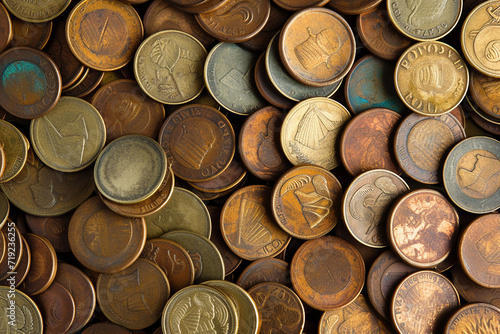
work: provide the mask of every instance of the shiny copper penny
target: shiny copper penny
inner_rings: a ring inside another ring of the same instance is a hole
[[[328,2],[328,6],[337,11],[343,14],[348,15],[355,15],[367,13],[371,12],[383,1],[379,0],[356,0],[352,1],[346,0],[336,0]]]
[[[388,212],[395,200],[410,189],[406,182],[396,174],[390,171],[383,169],[374,169],[361,174],[352,181],[343,198],[342,203],[342,211],[345,224],[352,235],[355,239],[366,246],[380,248],[388,246],[386,224]]]
[[[39,294],[47,290],[52,283],[54,281],[57,269],[57,258],[55,250],[48,240],[44,237],[39,236],[31,233],[25,233],[24,237],[28,243],[31,254],[31,265],[28,274],[21,287],[24,292],[30,296]]]
[[[244,289],[247,290],[260,283],[269,282],[273,282],[291,287],[289,264],[283,260],[275,258],[264,258],[252,262],[242,271],[236,282],[240,286]]]
[[[396,203],[392,206],[387,225],[389,240],[394,251],[407,263],[418,268],[431,268],[445,260],[449,255],[458,235],[459,229],[459,222],[458,215],[454,207],[440,192],[430,189],[418,189],[410,192],[398,199]]]
[[[234,157],[228,167],[219,175],[211,180],[200,182],[188,182],[192,187],[202,192],[209,193],[220,193],[234,188],[240,184],[245,178],[247,171],[238,157]]]
[[[16,287],[18,287],[24,282],[31,267],[31,252],[28,244],[25,238],[21,235],[20,235],[23,245],[22,253],[19,264],[13,273],[12,271],[7,278],[1,281],[0,280],[0,285],[9,286],[13,285]],[[6,251],[5,258],[6,256],[8,260],[8,252],[9,248],[7,242],[5,247]],[[2,232],[2,238],[4,236]]]
[[[0,88],[0,105],[11,114],[19,118],[30,119],[42,116],[52,109],[56,104],[61,94],[61,77],[58,69],[54,62],[43,52],[31,48],[23,47],[12,48],[2,53],[0,57],[0,75],[1,81]]]
[[[55,282],[50,285],[50,287],[42,293],[36,296],[34,299],[40,309],[44,322],[44,333],[53,334],[65,333],[71,326],[75,317],[75,312],[76,310],[74,301],[69,291],[60,284]]]
[[[96,70],[107,71],[118,69],[126,65],[132,58],[143,37],[143,28],[141,20],[138,14],[132,6],[119,1],[107,0],[85,0],[78,3],[68,16],[66,26],[66,35],[69,46],[76,57],[85,65]]]
[[[140,258],[129,267],[113,274],[101,274],[98,279],[96,287],[98,303],[105,316],[114,322],[131,329],[143,329],[155,323],[160,317],[167,301],[170,295],[170,289],[167,277],[163,271],[155,264],[148,260]]]
[[[443,333],[444,323],[445,319],[460,305],[459,296],[452,283],[444,276],[436,272],[423,270],[412,274],[405,278],[396,288],[392,302],[391,312],[394,325],[401,334],[412,333]]]
[[[98,87],[102,80],[104,76],[105,72],[88,68],[82,75],[76,85],[70,87],[63,92],[63,95],[77,97],[84,97],[88,95]]]
[[[167,118],[161,128],[158,141],[165,151],[167,158],[173,161],[172,168],[176,176],[189,181],[206,181],[216,177],[226,169],[233,157],[235,150],[235,136],[232,126],[224,115],[214,108],[203,105],[188,105],[178,109]]]
[[[235,192],[228,199],[224,205],[221,216],[221,229],[224,239],[232,251],[243,259],[252,260],[274,256],[283,250],[290,240],[290,236],[281,229],[273,218],[270,206],[271,194],[271,188],[267,186],[254,185],[242,188]]]
[[[130,218],[118,215],[107,208],[97,196],[91,198],[80,205],[73,215],[71,219],[68,231],[69,242],[74,255],[79,261],[89,269],[104,273],[114,273],[128,267],[138,258],[144,247],[146,239],[146,230],[145,223],[143,218]]]
[[[7,47],[11,41],[13,36],[13,31],[12,22],[9,13],[3,4],[0,4],[0,53],[4,51],[3,50],[7,48]]]
[[[24,244],[23,239],[19,230],[16,225],[12,220],[8,219],[6,224],[2,230],[5,237],[6,247],[6,253],[0,263],[0,280],[9,279],[15,279],[12,274],[19,266],[21,262],[22,257],[24,250]],[[10,246],[14,246],[14,252],[12,252],[12,247]],[[11,247],[10,251],[9,255],[9,247]]]
[[[102,323],[97,323],[93,324],[88,327],[83,331],[82,330],[82,334],[105,334],[109,333],[120,334],[132,334],[132,331],[129,330],[117,324],[109,322],[100,322]]]
[[[352,302],[359,294],[364,284],[365,278],[365,268],[363,260],[359,252],[349,243],[337,237],[331,236],[324,236],[317,239],[307,241],[296,251],[290,266],[291,281],[295,290],[303,302],[316,309],[326,311],[344,306]]]
[[[269,17],[271,8],[270,4],[270,0],[261,1],[257,0],[251,0],[243,2],[236,0],[229,0],[224,5],[215,10],[196,15],[196,19],[202,28],[211,35],[220,41],[235,43],[242,42],[249,39],[254,36],[263,29]]]
[[[34,233],[42,236],[48,239],[57,252],[70,252],[71,250],[68,239],[68,228],[72,213],[51,217],[43,217],[26,214],[26,222],[30,230]]]
[[[29,47],[36,49],[41,50],[46,46],[50,38],[52,31],[53,25],[52,21],[35,23],[25,21],[13,16],[11,18],[12,21],[13,35],[10,45],[14,47],[18,47],[22,46]]]
[[[79,269],[72,265],[63,262],[59,262],[55,280],[53,281],[63,286],[71,295],[74,301],[76,310],[73,322],[67,332],[72,333],[79,331],[90,321],[93,315],[96,304],[96,295],[94,287],[87,275]]]
[[[400,175],[400,170],[392,153],[391,143],[396,127],[401,119],[400,115],[390,109],[380,108],[376,108],[362,112],[347,123],[341,136],[340,141],[340,155],[343,164],[346,169],[351,175],[356,176],[369,170],[378,169],[386,169]]]
[[[281,94],[272,83],[266,71],[265,58],[265,54],[261,54],[258,59],[255,65],[254,76],[256,85],[259,92],[265,100],[275,107],[281,108],[288,109],[292,108],[295,103],[294,101]]]
[[[500,78],[494,78],[475,71],[471,71],[470,87],[469,85],[471,96],[481,110],[491,117],[500,122]]]
[[[451,268],[452,279],[453,283],[461,297],[468,303],[477,303],[481,302],[491,304],[497,307],[500,307],[500,288],[487,288],[480,285],[471,280],[464,272],[460,265],[456,265]]]
[[[193,284],[195,275],[195,270],[193,262],[187,251],[178,244],[170,240],[155,238],[157,239],[149,239],[146,243],[143,251],[140,256],[142,258],[148,259],[160,267],[167,276],[172,294],[182,289],[183,288]]]
[[[264,334],[271,334],[281,330],[291,334],[301,334],[304,327],[305,321],[305,313],[303,304],[295,292],[291,289],[281,284],[273,282],[265,282],[254,286],[247,291],[255,302],[262,322],[259,333]]]
[[[500,308],[484,303],[476,303],[468,305],[462,307],[453,314],[446,325],[444,333],[449,334],[467,333],[467,331],[475,333],[488,332],[493,332],[499,328],[500,328]]]
[[[348,72],[354,61],[356,47],[352,30],[346,21],[338,14],[330,9],[322,8],[307,8],[296,13],[288,19],[280,34],[280,54],[282,62],[290,75],[299,81],[312,86],[326,86],[342,79]]]

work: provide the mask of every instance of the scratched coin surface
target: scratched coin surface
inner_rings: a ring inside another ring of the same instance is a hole
[[[386,223],[389,210],[398,197],[410,190],[406,182],[398,175],[388,170],[382,169],[374,169],[361,174],[353,180],[346,191],[342,201],[342,210],[344,222],[352,235],[355,239],[366,246],[380,248],[388,246]]]
[[[280,138],[282,147],[285,154],[291,163],[295,165],[306,163],[318,165],[328,170],[335,168],[340,162],[340,156],[337,151],[337,144],[340,139],[340,133],[351,117],[347,109],[340,103],[331,99],[322,97],[317,97],[304,100],[300,102],[288,112],[282,125]]]
[[[252,287],[260,283],[269,282],[274,282],[291,287],[289,264],[285,261],[277,258],[263,258],[252,262],[242,271],[236,282],[240,286],[247,291]]]
[[[66,333],[71,326],[74,320],[76,311],[75,304],[73,298],[68,290],[60,284],[55,282],[50,285],[50,287],[42,293],[34,297],[34,299],[39,307],[44,321],[44,329],[43,333],[52,334]]]
[[[303,302],[318,310],[326,311],[347,305],[356,299],[364,285],[365,277],[365,267],[363,259],[354,246],[340,238],[332,236],[325,236],[307,241],[297,250],[290,265],[290,274],[293,287]]]
[[[455,334],[471,332],[472,333],[493,333],[500,328],[500,308],[484,303],[474,303],[462,307],[453,314],[446,325],[444,333],[447,334]]]
[[[460,265],[454,265],[451,270],[452,278],[453,283],[462,298],[469,303],[477,303],[481,302],[490,304],[500,308],[500,288],[487,288],[480,285],[476,283],[467,276]]]
[[[438,191],[430,189],[418,189],[400,197],[392,207],[389,216],[387,225],[389,240],[394,251],[407,263],[418,268],[431,268],[445,260],[449,255],[458,236],[459,228],[459,218],[454,206]]]
[[[44,22],[52,20],[64,12],[64,11],[70,4],[72,0],[53,0],[49,1],[39,0],[26,1],[8,0],[2,0],[9,12],[22,20],[29,22]]]
[[[266,257],[271,257],[281,252],[290,241],[290,236],[281,229],[276,222],[272,214],[270,205],[271,201],[271,187],[262,185],[253,185],[239,189],[230,196],[225,203],[221,215],[221,229],[224,239],[232,251],[240,257],[251,261]]]
[[[472,70],[469,89],[473,100],[474,100],[480,109],[498,123],[500,122],[500,78],[494,78]]]
[[[336,225],[340,218],[341,212],[342,186],[336,177],[329,171],[317,166],[305,165],[294,167],[286,172],[278,179],[273,188],[272,197],[272,212],[277,223],[285,232],[296,238],[303,239],[313,239],[324,235],[331,231]]]
[[[424,270],[411,274],[402,281],[396,289],[392,302],[391,312],[394,325],[401,334],[420,333],[425,333],[434,334],[443,333],[444,323],[443,323],[460,304],[459,296],[452,283],[444,275],[431,271]]]
[[[500,207],[500,202],[498,199],[500,195],[500,142],[490,137],[475,136],[475,137],[468,138],[455,145],[446,158],[443,169],[443,179],[445,188],[452,201],[459,207],[469,212],[479,214],[492,212]]]
[[[38,307],[31,298],[21,291],[17,290],[11,291],[9,286],[0,286],[0,307],[6,312],[12,304],[14,309],[13,311],[0,318],[0,328],[6,329],[5,334],[9,330],[27,333],[43,333],[43,322],[41,313]],[[9,316],[11,314],[14,316]]]
[[[468,87],[469,75],[466,65],[457,51],[447,44],[437,41],[429,41],[415,44],[408,48],[400,57],[397,64],[394,76],[396,91],[408,108],[415,112],[428,116],[437,116],[448,112],[455,108],[464,98]]]

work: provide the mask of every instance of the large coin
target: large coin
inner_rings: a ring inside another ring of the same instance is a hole
[[[23,1],[13,0],[3,0],[3,2],[9,11],[11,13],[23,21],[32,22],[44,22],[52,20],[64,12],[64,11],[70,4],[72,0],[51,0],[49,1],[41,0]]]
[[[444,334],[460,334],[469,332],[476,333],[492,333],[500,328],[500,308],[484,303],[476,303],[468,305],[461,308],[452,315],[447,324],[445,330]]]
[[[43,333],[43,326],[42,317],[39,309],[32,299],[22,292],[18,290],[10,291],[10,287],[0,286],[0,306],[4,313],[4,314],[0,319],[0,327],[3,333]]]

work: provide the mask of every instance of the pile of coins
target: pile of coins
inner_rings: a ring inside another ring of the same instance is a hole
[[[500,31],[500,1],[295,0],[1,0],[0,11],[0,306],[5,316],[0,319],[1,333],[240,333],[498,333],[500,326]]]

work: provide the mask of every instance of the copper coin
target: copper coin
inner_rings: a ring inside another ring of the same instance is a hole
[[[126,65],[132,58],[143,37],[143,29],[142,22],[138,14],[132,6],[119,1],[107,0],[83,0],[76,5],[68,16],[66,26],[66,35],[69,46],[76,57],[85,65],[96,70],[107,71],[118,69]]]
[[[271,188],[267,186],[254,185],[242,188],[233,193],[224,204],[221,216],[221,229],[224,239],[232,251],[243,259],[252,260],[274,256],[284,249],[290,240],[290,236],[281,229],[273,218],[270,206],[271,194]]]
[[[24,21],[13,16],[11,18],[12,22],[13,36],[10,45],[13,47],[18,47],[22,46],[29,47],[36,49],[41,50],[46,46],[50,38],[52,31],[53,25],[52,21],[36,23]]]
[[[264,258],[252,262],[242,271],[236,282],[236,284],[247,290],[260,283],[269,282],[274,282],[282,285],[291,286],[289,264],[283,260],[275,258]]]
[[[464,129],[466,124],[465,119],[465,114],[462,105],[458,105],[457,107],[450,112],[450,114],[454,116],[459,122],[462,126]],[[466,98],[467,100],[467,95]]]
[[[397,286],[404,278],[418,270],[418,269],[407,264],[401,261],[398,256],[391,251],[388,250],[381,254],[374,262],[370,268],[367,277],[366,288],[368,297],[372,305],[377,312],[387,320],[391,320],[391,298]]]
[[[325,86],[338,81],[346,75],[354,62],[356,46],[353,33],[347,22],[338,14],[330,9],[313,7],[299,11],[292,15],[285,24],[280,34],[280,54],[282,62],[290,75],[299,81],[312,86]]]
[[[296,251],[290,266],[291,279],[294,289],[302,300],[310,306],[316,309],[325,311],[344,306],[352,302],[359,294],[364,284],[365,278],[365,269],[364,262],[359,252],[350,244],[342,239],[332,236],[324,236],[317,239],[307,241]]]
[[[49,111],[56,105],[61,93],[61,77],[58,69],[54,62],[43,52],[31,48],[23,47],[19,47],[10,49],[0,54],[0,78],[1,76],[0,105],[11,114],[19,118],[30,119],[42,116]]]
[[[471,280],[464,272],[460,265],[454,265],[451,270],[453,284],[454,284],[458,292],[463,299],[469,303],[476,303],[481,302],[491,304],[497,307],[500,307],[500,288],[492,289],[494,288],[487,288],[480,285]]]
[[[468,333],[466,332],[479,333],[483,332],[485,333],[492,332],[492,333],[500,327],[500,308],[484,303],[476,303],[468,305],[462,307],[453,314],[446,325],[444,333],[449,334]]]
[[[94,287],[87,275],[79,269],[72,265],[63,262],[59,262],[55,280],[54,282],[59,284],[68,290],[74,300],[76,311],[74,320],[71,326],[67,331],[70,333],[76,332],[82,329],[92,318],[96,304],[96,295]]]
[[[15,271],[20,264],[22,257],[24,249],[24,243],[21,234],[16,225],[12,220],[8,219],[6,224],[2,230],[6,239],[6,253],[1,262],[0,263],[0,280],[9,279],[16,279],[10,274]],[[9,255],[9,247],[11,246],[10,253]],[[14,246],[12,250],[12,246]]]
[[[329,2],[328,6],[337,11],[343,14],[348,15],[355,15],[369,13],[373,11],[383,0],[356,0],[352,1],[346,0],[335,0]]]
[[[16,271],[11,271],[10,275],[2,281],[0,281],[0,285],[8,286],[12,286],[19,287],[23,283],[26,278],[31,266],[31,252],[28,244],[25,238],[21,235],[20,235],[23,244],[23,248],[22,253],[19,264],[15,270]],[[7,251],[5,257],[9,256]],[[10,249],[6,245],[6,250]],[[3,239],[3,232],[2,237]]]
[[[146,243],[143,251],[140,256],[142,258],[148,259],[160,267],[167,276],[172,294],[182,289],[183,288],[193,284],[195,276],[195,270],[193,262],[187,251],[178,244],[169,240],[156,238],[158,239],[149,239]]]
[[[395,326],[401,334],[418,333],[442,333],[444,325],[443,320],[460,305],[459,296],[452,283],[444,276],[436,272],[423,270],[412,274],[407,277],[400,283],[396,289],[392,301],[391,314]]]
[[[166,275],[157,265],[150,261],[145,259],[140,258],[129,267],[113,274],[101,274],[98,279],[96,287],[98,303],[103,313],[112,321],[131,329],[143,329],[155,323],[160,317],[167,301],[170,295],[170,289],[168,280]]]
[[[71,219],[68,231],[69,242],[74,255],[83,265],[90,269],[104,273],[114,273],[128,267],[138,258],[144,247],[146,239],[146,229],[144,218],[130,218],[118,215],[107,208],[97,196],[89,199],[80,205],[73,215]]]
[[[4,192],[0,192],[0,230],[5,224],[9,216],[10,210],[10,203],[8,199],[3,193]]]
[[[475,124],[481,129],[495,135],[500,135],[500,125],[498,124],[493,123],[480,116],[481,111],[478,110],[470,105],[471,103],[466,103],[470,106],[468,114]],[[474,102],[469,99],[466,99],[470,102]]]
[[[270,4],[270,0],[250,0],[243,2],[236,0],[230,0],[218,9],[196,15],[196,18],[201,27],[208,33],[220,41],[234,43],[242,42],[249,39],[254,36],[263,29],[269,17],[271,8]]]
[[[431,268],[445,260],[449,255],[458,235],[459,229],[459,218],[454,206],[438,191],[430,189],[418,189],[400,197],[392,207],[389,216],[387,228],[390,243],[395,252],[407,263],[418,268]]]
[[[412,41],[399,33],[393,26],[387,13],[385,6],[378,6],[375,10],[359,15],[357,21],[357,31],[362,42],[370,52],[381,58],[389,60],[396,60],[410,45]]]
[[[165,151],[168,159],[173,161],[172,168],[176,176],[189,181],[206,181],[216,177],[224,171],[232,160],[235,150],[235,137],[233,129],[227,118],[217,110],[211,107],[203,105],[188,105],[178,109],[167,118],[161,128],[158,141]]]
[[[47,290],[52,283],[54,281],[57,269],[57,256],[54,248],[46,238],[30,233],[25,233],[24,237],[28,243],[31,254],[31,265],[27,276],[22,285],[21,289],[30,296],[39,294]]]
[[[308,8],[309,7],[319,7],[323,6],[327,4],[329,0],[273,0],[274,3],[284,9],[290,11],[296,11]]]
[[[25,165],[29,151],[29,143],[24,135],[16,126],[5,120],[1,119],[0,122],[0,146],[4,154],[2,159],[4,164],[3,175],[0,176],[0,186],[4,183],[11,180],[20,173]]]
[[[182,10],[194,14],[199,14],[208,12],[213,11],[225,5],[229,0],[206,0],[202,1],[194,0],[197,3],[193,3],[193,0],[187,0],[188,1],[180,0],[171,0],[170,2]]]
[[[6,163],[6,159],[5,152],[3,148],[3,145],[1,145],[0,148],[0,179],[5,171]]]
[[[442,181],[440,173],[447,153],[457,143],[466,137],[465,130],[454,116],[450,114],[446,114],[439,116],[426,116],[410,113],[399,125],[395,133],[394,146],[394,150],[398,164],[408,176],[419,182],[427,184],[436,184]]]
[[[119,334],[134,334],[129,330],[121,326],[114,323],[108,322],[100,322],[102,323],[97,323],[93,324],[88,327],[83,331],[82,330],[82,334],[106,334],[110,333]]]
[[[6,238],[6,233],[4,229],[0,229],[0,266],[2,266],[5,264],[5,260],[8,256],[7,255],[8,251],[7,250],[8,246],[7,245],[8,242]]]
[[[388,212],[395,200],[410,189],[406,182],[396,174],[390,171],[383,169],[374,169],[361,174],[352,181],[343,198],[342,203],[342,209],[344,221],[348,229],[355,239],[366,246],[380,248],[388,246],[386,224]]]
[[[272,204],[273,214],[279,226],[286,232],[295,238],[304,239],[313,239],[324,235],[331,231],[336,225],[340,217],[341,211],[342,186],[336,177],[329,171],[320,167],[312,165],[304,165],[302,166],[297,166],[284,173],[277,181],[273,189],[272,196]]]
[[[84,73],[81,78],[82,80],[75,85],[68,88],[63,92],[63,95],[67,96],[80,97],[84,97],[88,95],[98,87],[102,80],[104,76],[105,72],[97,70],[87,68],[87,74]]]
[[[400,115],[391,110],[383,108],[376,108],[362,112],[347,123],[340,140],[340,155],[344,166],[351,175],[356,176],[371,169],[386,169],[400,175],[400,170],[395,159],[393,158],[391,143],[396,127],[400,120]]]
[[[13,36],[13,31],[12,22],[9,13],[3,4],[0,4],[0,53],[9,46]]]
[[[498,239],[500,236],[500,214],[488,214],[480,217],[473,221],[463,232],[460,238],[458,249],[460,262],[465,273],[476,283],[487,288],[500,288],[500,262],[497,258],[497,254],[496,249],[499,244]]]
[[[472,70],[469,87],[472,98],[483,112],[497,121],[500,122],[500,78],[493,78]]]
[[[26,214],[26,221],[29,228],[34,234],[40,235],[48,239],[57,252],[70,252],[71,250],[68,239],[68,228],[72,213],[68,213],[60,216],[50,217],[43,217]]]
[[[60,284],[56,282],[53,282],[48,289],[38,295],[34,299],[40,309],[44,322],[44,333],[53,334],[66,333],[71,326],[75,317],[75,312],[76,310],[74,301],[69,291]]]
[[[295,292],[291,289],[281,284],[273,282],[265,282],[254,286],[247,291],[255,301],[262,322],[259,333],[264,334],[270,334],[279,332],[279,331],[291,334],[301,334],[304,327],[305,321],[305,313],[303,304]]]
[[[218,193],[233,189],[239,184],[243,181],[247,173],[247,171],[244,167],[240,161],[239,157],[234,157],[228,167],[219,175],[211,180],[200,182],[188,182],[192,187],[200,191],[208,193]]]

